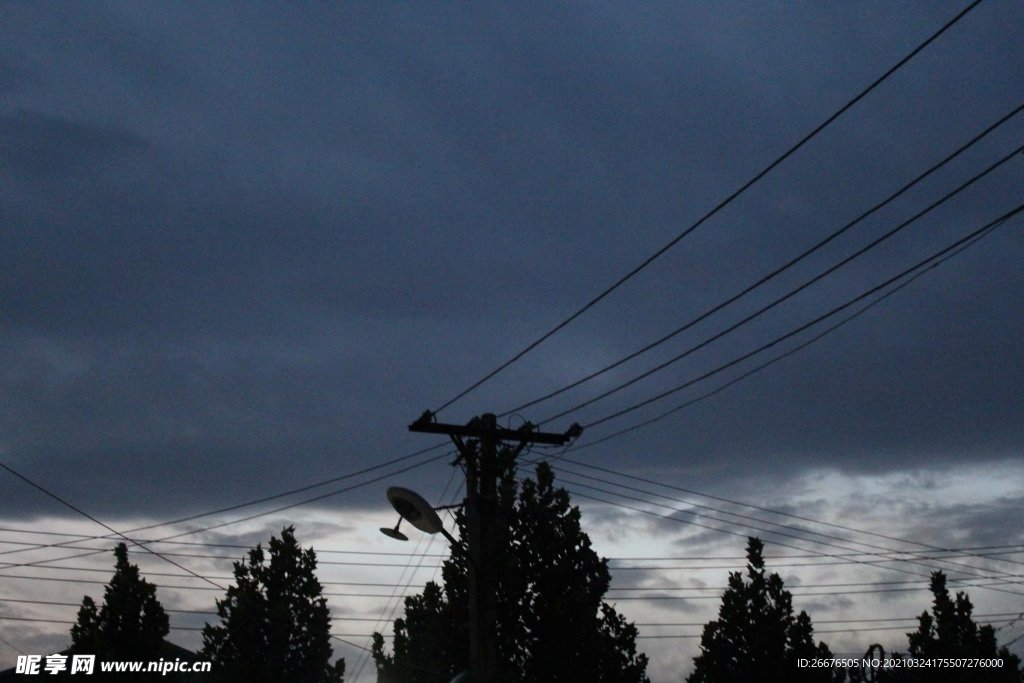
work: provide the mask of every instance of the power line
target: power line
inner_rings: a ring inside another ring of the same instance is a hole
[[[574,444],[560,455],[559,459],[566,460],[564,453],[570,450],[582,450],[619,437],[658,422],[676,413],[715,396],[729,388],[812,345],[851,322],[911,284],[930,270],[923,270],[869,302],[855,312],[788,350],[746,371],[714,389],[682,403],[653,417],[600,438],[581,444]]]
[[[88,579],[57,577],[45,577],[26,575],[16,575],[12,574],[0,577],[2,579],[54,582],[106,586],[110,581],[104,581]],[[172,585],[160,583],[152,583],[156,588],[168,591],[186,591],[199,590],[204,591],[227,590],[216,586],[194,586]],[[331,597],[372,598],[390,598],[390,595],[380,594],[345,592],[332,592],[324,591],[321,595]],[[389,587],[393,584],[382,584],[381,587]],[[189,578],[183,576],[180,578]]]
[[[549,417],[537,424],[542,425],[577,411],[612,395],[646,378],[663,370],[682,359],[724,337],[805,290],[895,235],[913,223],[1019,155],[1024,149],[1023,144],[985,169],[898,225],[803,283],[712,336],[648,370],[597,395]]]
[[[860,627],[833,629],[814,629],[814,634],[824,634],[856,632],[868,632],[888,630],[903,630],[907,628],[907,625],[897,625],[893,626]],[[645,635],[637,634],[636,639],[697,639],[702,637],[702,634],[651,634]],[[995,620],[988,623],[1001,623],[1001,620]]]
[[[387,598],[389,602],[395,597],[402,598],[408,597],[404,594],[398,595],[399,584],[395,584],[390,595],[333,592],[326,591],[322,593],[324,596],[341,597],[381,598]],[[358,565],[369,566],[367,565],[380,566],[395,566],[390,563],[371,563],[349,562],[323,562],[326,563],[335,564]],[[422,565],[424,557],[420,556],[418,564],[409,575],[409,580],[405,588],[407,590],[412,581],[412,578]],[[176,553],[180,555],[191,557],[196,557],[214,559],[232,559],[219,556],[198,556],[194,554]],[[157,586],[161,588],[175,590],[185,590],[189,588],[203,588],[201,587],[167,586]],[[442,457],[447,457],[449,453],[444,453],[439,456],[405,469],[409,469],[432,461]],[[341,640],[345,643],[358,648],[366,652],[371,652],[368,648],[363,647],[347,641]],[[326,495],[333,495],[339,492],[335,491],[328,494],[322,495],[302,502],[308,502],[326,497]],[[62,580],[51,577],[40,577],[44,580]],[[407,570],[408,567],[416,557],[414,553],[406,567]],[[30,578],[20,576],[6,575],[9,578]],[[361,486],[381,478],[364,482],[356,486]],[[301,503],[297,503],[283,508],[279,508],[275,511],[294,506]],[[103,582],[81,581],[83,583],[101,583]],[[332,584],[330,582],[320,582],[326,585]],[[384,476],[392,476],[397,473],[391,473]],[[261,516],[268,513],[262,513],[254,516]],[[189,570],[190,573],[198,577],[198,575]],[[231,523],[235,523],[241,520],[235,520]],[[62,579],[65,581],[73,581],[69,579]],[[54,566],[53,569],[61,569]],[[445,494],[448,487],[446,485]],[[450,478],[449,485],[452,483]],[[404,577],[405,570],[402,572]],[[356,487],[347,487],[351,489]],[[106,551],[97,551],[101,553]],[[71,558],[62,558],[66,560]],[[0,575],[1,579],[4,575]],[[167,538],[174,538],[173,536]],[[194,531],[191,533],[197,533]],[[161,540],[167,540],[166,538]]]
[[[814,624],[841,624],[886,622],[901,621],[914,622],[919,617],[892,617],[816,620]],[[9,602],[42,606],[80,607],[79,603],[63,601],[52,601],[6,598],[0,597],[0,602]],[[636,627],[670,627],[703,626],[707,622],[632,622]],[[165,613],[205,616],[217,616],[218,612],[205,610],[193,610],[164,608]],[[1011,619],[1017,615],[1013,612],[972,614],[972,618],[977,620],[988,619]],[[336,621],[376,621],[377,617],[365,617],[331,616],[330,619]]]
[[[228,512],[274,500],[310,490],[365,474],[412,458],[443,447],[446,443],[442,442],[370,467],[306,485],[286,491],[228,506],[167,521],[133,528],[123,533],[134,533],[164,526],[174,525],[217,514]],[[54,544],[38,547],[59,547],[65,544]],[[21,551],[21,550],[0,552],[0,555]]]
[[[326,561],[321,562],[317,564],[326,565],[356,567],[405,568],[408,563],[394,562]],[[43,560],[35,562],[15,563],[6,563],[1,569],[26,568],[49,569],[53,570],[70,569],[69,567],[53,566],[45,563],[59,562],[61,558],[50,560]],[[173,553],[163,553],[163,555],[199,559],[212,559],[230,562],[237,562],[239,558],[208,555]],[[109,551],[105,549],[94,552],[99,553],[108,553]],[[0,574],[0,578],[4,578],[5,574]],[[98,569],[94,571],[102,571]]]
[[[818,624],[863,624],[883,622],[914,622],[918,616],[895,616],[880,618],[851,618],[851,620],[822,620],[814,623]],[[75,625],[72,621],[45,617],[0,615],[0,620],[18,622],[35,622],[45,624]],[[984,620],[988,624],[1011,624],[1013,612],[998,612],[990,614],[971,614],[975,620]],[[647,628],[654,627],[704,627],[707,623],[689,622],[634,622],[634,626]],[[874,631],[904,629],[909,625],[895,625],[844,629],[822,630],[815,629],[814,633],[845,633],[849,631]],[[661,634],[639,635],[638,638],[687,638],[700,636],[690,636]],[[217,614],[213,612],[195,610],[169,609],[165,611],[195,614]],[[203,631],[202,627],[172,627],[171,631]],[[368,638],[373,634],[354,634],[344,633],[337,636],[352,638]],[[362,650],[373,651],[368,648],[352,643],[345,643]],[[346,617],[330,617],[334,620],[344,621]],[[9,643],[0,640],[19,652],[23,652]],[[78,606],[73,603],[47,603],[51,604],[67,604],[71,606]],[[1016,639],[1005,644],[1010,645],[1017,641]],[[706,596],[710,598],[718,598],[721,596]],[[393,636],[383,634],[386,639]]]
[[[312,483],[286,491],[251,500],[241,503],[157,524],[153,524],[133,529],[129,533],[146,530],[163,526],[168,526],[205,517],[232,511],[304,492],[330,484],[346,480],[396,464],[441,448],[447,445],[444,441],[432,446],[353,472]],[[432,462],[438,458],[434,458],[423,463]],[[408,470],[398,470],[403,472]]]
[[[0,461],[0,467],[29,485],[65,506],[136,546],[194,576],[222,590],[225,588],[208,579],[197,574],[191,570],[151,549],[146,546],[133,541],[122,533],[118,531],[56,494],[8,466]]]
[[[752,178],[745,183],[649,257],[568,317],[506,361],[443,404],[433,412],[438,413],[470,393],[518,360],[565,327],[672,248],[679,242],[724,208],[792,155],[938,38],[978,5],[982,0],[974,1],[865,88]]]
[[[498,415],[500,417],[515,413],[550,399],[602,375],[659,346],[732,304],[786,271],[889,204],[966,151],[1023,110],[1022,103],[948,155],[883,200],[862,213],[857,217],[804,251],[735,294],[708,309],[679,327],[632,353],[602,368],[559,388]]]
[[[583,426],[588,429],[624,415],[669,396],[700,381],[704,380],[782,342],[804,331],[884,289],[916,270],[926,267],[934,267],[927,265],[972,239],[1003,224],[1024,210],[1023,203],[1002,216],[970,233],[912,266],[874,287],[787,333],[725,364],[694,379],[624,409],[615,412],[593,421]]]
[[[916,622],[919,616],[912,616],[910,617],[866,618],[830,620],[814,620],[813,624],[837,624],[883,622],[903,621],[910,622]],[[668,626],[677,627],[698,626],[704,626],[708,622],[633,622],[635,626],[651,627]],[[999,619],[1012,616],[1013,612],[1005,613],[971,614],[973,619]]]
[[[959,553],[950,557],[989,557],[1024,553],[1024,544],[1004,544],[1000,545],[946,547],[922,550],[892,551],[896,553],[919,555],[925,553]],[[687,555],[683,556],[622,556],[606,558],[611,562],[628,561],[745,561],[745,556],[731,555],[697,556]],[[319,547],[314,544],[313,548],[318,555],[327,554],[389,556],[406,557],[413,555],[425,557],[446,558],[448,553],[417,553],[386,551],[372,551]],[[162,541],[139,539],[142,543],[151,544],[162,543],[202,547],[228,548],[250,550],[252,545],[203,542],[175,541]],[[107,540],[106,536],[0,527],[0,532],[9,532],[44,535],[74,536],[83,540]],[[841,528],[856,532],[909,543],[918,543],[873,532],[794,515],[801,519],[819,524]],[[765,555],[764,560],[818,559],[818,555],[789,555]],[[627,478],[632,475],[584,464],[588,466]],[[63,546],[74,549],[111,551],[106,548],[101,549],[87,546]],[[685,493],[714,499],[714,496],[682,488]],[[751,504],[725,499],[723,501],[746,507],[757,508]],[[108,571],[105,569],[75,567],[74,569],[89,571]],[[14,543],[36,544],[0,539],[0,545]],[[872,554],[863,552],[840,554],[854,556]],[[73,569],[68,567],[47,567],[40,565],[30,565],[42,568]],[[783,515],[787,513],[761,508],[767,512]],[[233,556],[207,556],[219,559],[232,559]],[[565,457],[558,460],[577,464],[581,464]],[[643,480],[648,483],[670,486],[653,480]],[[318,564],[330,564],[330,561],[318,559]],[[586,476],[579,473],[569,472],[578,476]],[[208,557],[195,555],[187,555],[193,557]]]
[[[78,566],[70,567],[38,566],[26,566],[31,569],[55,571],[86,572],[110,574],[110,568],[82,567]],[[371,582],[334,581],[319,581],[324,585],[359,586],[392,587],[394,583]],[[158,572],[140,569],[146,576],[170,578],[193,578],[193,575],[182,573]],[[367,563],[355,565],[360,567],[389,568],[399,568],[405,565],[394,563]],[[205,574],[208,579],[232,581],[235,577]],[[16,577],[14,575],[2,574],[0,579]],[[436,565],[429,565],[423,568],[432,568]],[[44,581],[44,577],[38,577]]]
[[[948,553],[947,558],[977,557],[988,558],[1024,553],[1024,545],[1010,545],[949,547],[920,550],[893,550],[894,554],[922,556],[927,553]],[[744,561],[745,557],[737,555],[708,555],[702,556],[635,556],[607,557],[609,562],[666,561],[692,562],[713,561]],[[406,553],[387,551],[361,550],[346,550],[313,546],[313,550],[319,555],[330,554],[408,557],[412,555],[439,558],[448,557],[447,553]],[[216,548],[235,548],[249,551],[253,546],[236,544],[140,540],[145,544],[168,543],[168,544]],[[5,530],[44,535],[80,537],[84,540],[105,540],[105,537],[55,531],[39,531],[27,529],[0,529]],[[797,516],[812,522],[829,526],[836,526],[867,535],[908,543],[916,543],[870,531]],[[17,566],[31,566],[42,569],[69,569],[79,571],[110,571],[105,567],[82,567],[52,566],[25,563]],[[765,560],[817,559],[818,555],[791,555],[766,555]],[[234,556],[182,554],[178,556],[231,560]],[[105,548],[100,549],[83,546],[64,546],[70,549],[111,551]],[[714,497],[684,489],[684,493],[707,498]],[[745,507],[757,507],[746,503],[726,500],[726,502]],[[862,556],[874,553],[841,553],[840,556]],[[604,470],[625,478],[631,475],[611,470]],[[334,564],[329,560],[317,559],[317,564]],[[0,545],[23,542],[0,540]],[[767,513],[788,514],[764,508]],[[145,571],[149,574],[161,576],[160,572]],[[577,476],[587,476],[578,472],[568,472]],[[560,459],[573,464],[579,463],[566,459]],[[647,480],[648,483],[668,484]],[[698,568],[721,568],[699,566]],[[803,566],[797,564],[781,566]]]
[[[5,639],[0,636],[0,643],[2,643],[8,647],[14,650],[21,655],[26,655],[25,651],[22,650]]]
[[[900,580],[896,581],[882,581],[806,584],[802,583],[787,589],[791,591],[798,591],[804,589],[869,587],[882,586],[914,586],[916,590],[931,590],[927,586],[919,587],[920,581]],[[711,591],[720,592],[729,589],[729,586],[632,586],[628,587],[611,587],[607,591],[624,592],[641,592],[656,591],[660,592],[683,591]],[[983,576],[961,579],[950,579],[948,583],[964,584],[968,581],[978,581],[982,580],[1001,581],[1008,577],[1001,575],[994,576]],[[1022,578],[1024,574],[1016,574],[1009,577],[1016,578]],[[695,571],[691,568],[686,567],[681,569],[687,571]],[[975,587],[969,584],[965,587]],[[667,568],[658,568],[662,571]]]
[[[841,595],[846,596],[852,595],[871,594],[903,593],[910,592],[926,592],[931,590],[926,586],[912,587],[886,588],[858,590],[845,590],[841,594],[833,591],[803,592],[791,592],[794,597],[820,597]],[[607,599],[611,602],[622,601],[640,601],[655,602],[678,601],[714,600],[721,599],[721,595],[653,595],[651,596],[612,596]],[[966,586],[976,588],[990,588],[995,589],[996,586],[1007,585],[1007,582],[989,584]],[[1024,595],[1020,593],[1011,593],[1015,595]]]
[[[748,507],[768,513],[778,514],[803,521],[835,528],[850,532],[878,537],[886,540],[914,545],[925,549],[930,552],[944,552],[948,549],[924,543],[855,528],[850,526],[830,523],[805,516],[779,512],[729,499],[709,495],[689,489],[641,478],[574,460],[564,459],[557,464],[557,469],[570,474],[650,496],[655,496],[719,514],[778,527],[803,534],[813,534],[827,539],[854,543],[890,554],[905,555],[920,555],[909,551],[893,549],[790,525],[782,524],[760,517],[733,512],[659,493],[653,491],[566,469],[563,461],[649,484],[655,484],[674,490],[743,507]],[[745,526],[764,532],[816,543],[821,542],[792,534],[736,522],[688,510],[676,510],[697,517],[739,526]],[[650,501],[569,480],[562,477],[563,481],[601,492],[645,502]],[[950,561],[949,557],[928,557],[923,559],[955,565],[973,570],[985,570],[979,567]],[[891,558],[895,561],[916,563],[934,570],[934,566],[905,557]],[[1016,559],[993,558],[999,561],[1020,565],[1024,563]],[[969,552],[967,556],[989,559]],[[865,554],[878,557],[879,553]]]
[[[354,595],[360,597],[388,597],[386,596],[374,596],[362,594],[336,594],[334,595],[352,596]],[[173,588],[177,588],[179,587],[175,587]]]
[[[756,526],[746,522],[735,522],[698,513],[687,510],[680,510],[668,505],[622,493],[567,480],[563,476],[562,481],[592,490],[672,510],[673,514],[684,513],[692,516],[774,535],[826,546],[851,550],[851,548],[839,545],[829,540],[824,541],[807,538],[794,534]],[[870,554],[880,559],[853,561],[857,564],[864,564],[891,570],[896,569],[891,567],[882,567],[879,562],[899,562],[923,566],[933,571],[936,569],[935,565],[920,560],[909,558],[901,558],[889,559],[882,556],[900,552],[892,549],[811,531],[807,531],[754,518],[746,518],[807,533],[814,533],[828,539],[832,539],[850,543],[855,543],[882,551]],[[693,525],[731,535],[747,537],[747,532],[739,533],[687,520],[672,518],[680,523]],[[928,558],[935,562],[944,562],[966,568],[974,572],[979,571],[998,571],[955,562],[942,558]],[[679,502],[684,502],[670,497],[652,493],[648,491],[641,492]],[[1019,575],[998,572],[1001,577],[1017,578]],[[961,573],[968,574],[964,569],[946,569],[946,571],[956,571]],[[927,576],[916,572],[901,571],[919,576]],[[585,495],[573,491],[573,495]],[[615,505],[619,504],[608,501],[603,501]],[[1017,580],[1009,583],[1022,583]],[[631,487],[617,485],[627,489]],[[622,506],[628,509],[636,509],[626,506]],[[974,578],[979,578],[975,573]]]
[[[947,561],[947,558],[922,557],[911,552],[894,550],[890,552],[832,553],[825,555],[819,552],[808,557],[829,558],[830,562],[812,562],[790,563],[771,561],[774,568],[832,567],[853,564],[864,564],[860,559],[840,559],[851,556],[876,558],[876,562],[909,562],[917,558],[936,561]],[[731,570],[737,567],[736,563],[725,565],[651,565],[609,566],[612,572],[644,571],[698,571]],[[5,574],[0,576],[0,580],[8,578],[17,579],[82,583],[104,585],[103,581],[65,577]],[[391,582],[333,581],[323,580],[319,582],[326,586],[347,586],[393,588],[396,584]],[[85,572],[110,574],[109,568],[36,566],[30,568],[54,571]],[[161,572],[142,570],[147,577],[177,578],[196,578],[190,574]],[[195,589],[210,590],[205,586],[168,586],[163,587],[173,589]],[[367,566],[408,569],[408,565],[397,564],[379,565],[372,564]],[[232,576],[205,575],[208,579],[233,581]],[[443,565],[421,565],[413,570],[440,569]],[[1002,573],[998,576],[974,578],[987,578],[1016,577],[1020,575]],[[950,582],[973,579],[950,578]],[[614,590],[631,590],[631,587],[618,587]],[[737,563],[744,562],[746,558],[735,558]],[[398,583],[405,583],[404,572]],[[621,561],[614,558],[605,558],[611,561]],[[978,567],[979,571],[992,571]],[[745,533],[735,535],[745,537]],[[773,558],[765,557],[766,561]],[[665,558],[671,560],[678,558]]]
[[[78,540],[70,542],[97,540],[110,540],[109,535],[93,535],[77,533],[48,531],[42,530],[5,527],[0,527],[0,532],[17,533],[36,535],[63,536],[71,536]],[[141,542],[149,544],[160,544],[181,545],[201,547],[238,549],[249,550],[252,545],[223,543],[172,540],[164,541],[153,539],[140,539]],[[407,556],[412,553],[389,551],[379,551],[344,549],[338,549],[318,547],[314,549],[319,554],[368,555],[393,556]],[[34,550],[54,546],[50,545],[0,539],[0,545],[7,544],[14,544],[32,546]],[[85,546],[78,546],[59,544],[63,547],[74,549],[98,549]],[[443,557],[447,555],[438,553],[429,556],[438,557]]]
[[[252,518],[257,516],[261,516],[264,514],[270,514],[273,512],[279,511],[290,508],[295,506],[284,506],[286,507],[276,509],[265,513],[261,513],[258,515],[256,515],[249,517],[244,518],[240,520],[234,520],[227,523],[237,523],[240,521],[244,521]],[[178,535],[175,537],[167,537],[167,539],[171,539],[187,535],[187,533],[193,533],[198,532],[202,530],[208,530],[209,528],[213,528],[219,525],[214,525],[210,527],[208,527],[205,529],[200,529],[183,533],[181,534],[183,535]],[[318,500],[322,498],[326,498],[327,496],[334,495],[340,492],[335,492],[331,494],[330,494],[320,497],[316,497],[312,499],[308,499],[308,500],[301,503],[295,505],[300,505],[314,500]],[[1012,213],[1007,215],[1004,219],[1009,219],[1009,217],[1014,213],[1012,212]],[[935,258],[934,255],[931,259],[926,259],[926,263],[928,260],[932,260]],[[807,327],[809,327],[810,326],[805,326],[805,328],[802,328],[797,331],[801,331]],[[839,308],[843,308],[849,305],[849,303],[841,307]],[[948,251],[948,247],[947,250],[943,250],[943,252],[940,252],[940,254],[945,252],[946,251]],[[932,264],[931,268],[932,267],[933,267],[938,264]],[[792,334],[786,336],[791,336],[796,333],[790,333]],[[748,356],[743,356],[744,357],[748,357],[752,354],[748,354]],[[990,170],[995,167],[990,167],[989,171]],[[976,176],[975,179],[976,179],[981,176]],[[734,360],[732,365],[736,364]],[[836,312],[837,308],[832,312]],[[772,343],[777,343],[778,340]],[[863,295],[860,297],[858,298],[863,298]],[[920,263],[919,266],[914,266],[916,267],[920,267]],[[873,291],[877,291],[877,287],[876,290],[871,290]],[[962,189],[964,186],[966,185],[962,185]],[[611,418],[605,418],[606,419],[604,420],[609,419]],[[1014,153],[1017,154],[1015,153],[1020,151],[1019,150]],[[634,409],[629,409],[632,410],[636,410]],[[363,482],[366,483],[370,483],[368,482]],[[598,423],[594,423],[592,424],[596,424]],[[224,525],[226,524],[222,524],[220,525]],[[901,274],[905,274],[905,271],[904,273]],[[813,321],[812,324],[810,325],[813,325]],[[600,422],[604,421],[602,420],[603,421],[598,421]],[[1006,158],[1009,159],[1009,158],[1010,157]],[[976,237],[974,236],[973,236],[971,237]],[[922,274],[920,273],[919,273],[917,274]],[[679,388],[675,389],[678,390],[678,389]],[[912,267],[911,270],[913,269]],[[764,348],[763,346],[762,349]]]
[[[669,520],[681,524],[700,527],[723,534],[746,538],[748,534],[703,524],[692,520],[682,520],[672,516],[672,514],[663,514],[579,492],[566,488],[567,492],[576,497],[587,499],[647,515]],[[854,563],[872,566],[889,571],[893,571],[926,578],[928,575],[898,567],[892,567],[881,565],[881,561],[902,561],[902,560],[887,560],[861,561],[854,561]],[[771,541],[776,545],[804,551],[809,550],[779,541]],[[988,586],[978,586],[980,587],[1015,595],[1024,595],[1024,593],[1018,593]],[[640,499],[642,502],[672,509],[668,506]],[[841,547],[834,544],[818,541],[819,544],[834,547]],[[821,557],[825,558],[832,557],[829,553],[821,552]],[[624,494],[613,494],[621,497],[632,498]],[[785,535],[778,532],[767,531],[779,535]],[[1020,582],[1008,581],[1007,584]],[[809,539],[798,539],[810,542]]]
[[[770,525],[798,533],[810,534],[832,540],[856,543],[876,551],[888,553],[903,553],[904,551],[877,545],[787,524],[772,521],[761,517],[734,512],[666,495],[642,488],[566,469],[559,462],[558,469],[571,475],[581,477],[627,490],[668,500],[718,514]],[[942,548],[919,542],[888,535],[873,533],[847,526],[840,526],[846,531],[879,537],[896,542],[916,545],[931,551],[942,551]],[[955,562],[946,557],[926,558],[976,570],[982,568]],[[737,523],[717,517],[685,510],[679,510],[695,516],[733,524]],[[616,495],[624,494],[615,493],[563,478],[564,482]],[[996,558],[997,560],[1017,565],[1024,565],[1021,560]],[[808,517],[801,517],[805,521],[828,526],[834,526]],[[771,530],[757,529],[771,533],[778,533]],[[816,542],[811,539],[801,539]]]
[[[944,548],[916,541],[856,528],[851,526],[824,521],[806,516],[774,509],[720,496],[713,495],[687,488],[626,473],[562,456],[561,460],[582,467],[602,472],[645,484],[658,486],[690,495],[793,519],[800,521],[826,526],[846,531],[868,535],[892,541],[910,544],[925,548],[929,552],[940,552],[968,550],[983,550],[988,548],[983,547],[969,548]],[[893,551],[901,553],[913,553],[918,551]],[[1010,545],[1005,547],[1018,547]]]
[[[565,448],[556,456],[558,460],[571,462],[585,466],[590,465],[564,457],[566,452],[582,450],[616,438],[651,425],[691,406],[713,397],[734,385],[803,350],[851,322],[911,284],[921,277],[989,235],[991,232],[980,235],[939,260],[931,266],[914,274],[904,281],[869,302],[853,313],[790,349],[746,371],[714,389],[684,402],[653,417],[594,440],[581,444],[575,443]],[[879,536],[885,536],[872,532],[864,532]],[[698,492],[692,492],[698,495],[705,495]],[[840,529],[844,527],[832,524]]]
[[[0,597],[0,603],[10,603],[27,604],[44,606],[80,607],[80,603],[64,601],[54,601],[14,598]],[[207,616],[218,616],[219,612],[206,610],[182,609],[169,608],[163,607],[164,611],[171,614],[177,614]],[[375,621],[376,617],[332,616],[329,619],[336,621]]]
[[[349,646],[364,651],[371,652],[371,650],[361,645],[352,642],[332,633],[330,634],[332,638]]]
[[[0,620],[9,621],[31,622],[70,625],[74,625],[76,622],[68,620],[63,620],[43,618],[7,616],[0,615]],[[204,628],[197,627],[169,626],[170,630],[179,631],[190,631],[195,632],[202,631]]]
[[[935,565],[905,557],[891,558],[887,556],[903,552],[857,541],[851,541],[835,536],[779,524],[758,518],[709,508],[717,512],[786,528],[804,533],[811,533],[831,539],[855,543],[884,551],[868,554],[880,559],[870,560],[853,560],[854,563],[872,566],[887,570],[925,577],[929,575],[900,568],[884,566],[881,562],[902,562],[921,565],[931,570],[936,570]],[[622,493],[567,480],[561,476],[562,481],[600,492],[665,508],[672,510],[672,514],[682,512],[700,518],[705,518],[718,522],[811,543],[850,550],[848,546],[842,546],[830,541],[821,541],[807,538],[790,533],[759,527],[746,523],[734,522],[687,510],[679,510],[671,506]],[[663,515],[567,489],[574,496],[587,498],[622,508],[669,519],[678,523],[692,525],[730,535],[742,537],[748,537],[747,532],[742,533],[690,520],[682,520],[669,515]],[[598,480],[622,488],[660,497],[676,502],[688,504],[692,503],[638,488],[599,479]],[[977,584],[977,587],[988,588],[996,591],[1018,595],[1024,594],[995,587],[996,586],[1022,583],[1018,581],[1005,581],[990,586]],[[974,572],[979,571],[994,571],[974,566],[951,562],[943,558],[926,558],[932,560],[966,567]],[[1016,579],[1020,576],[1000,572],[1000,577],[981,577],[974,573],[971,578],[976,580],[981,579],[1007,577]],[[777,545],[806,551],[806,549],[772,540]],[[647,566],[634,568],[647,570],[666,569],[662,567],[656,568]],[[968,574],[964,569],[947,570]],[[821,557],[832,557],[832,554],[820,553]],[[632,568],[616,567],[616,571]]]
[[[247,521],[304,505],[356,489],[422,466],[448,456],[447,452],[391,472],[387,473],[359,483],[269,510],[239,518],[175,534],[158,539],[158,542],[166,541],[215,529]],[[31,566],[79,558],[106,552],[105,550],[96,550],[83,553],[29,563],[19,564],[10,564],[0,568],[0,572],[8,566]],[[51,547],[57,547],[62,544],[55,544]],[[130,529],[127,533],[133,533]]]

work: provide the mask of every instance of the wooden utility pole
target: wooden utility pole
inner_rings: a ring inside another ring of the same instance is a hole
[[[467,526],[467,549],[470,560],[468,581],[469,601],[470,683],[494,683],[498,672],[497,639],[497,588],[492,568],[497,559],[497,554],[506,550],[496,547],[494,530],[497,522],[498,505],[497,484],[499,476],[498,449],[501,443],[516,443],[515,456],[528,444],[563,445],[580,435],[582,428],[576,423],[564,434],[538,432],[530,422],[515,430],[498,427],[495,414],[486,413],[473,419],[465,425],[435,423],[433,414],[428,411],[408,427],[410,431],[448,435],[456,445],[465,468],[466,480],[465,510]]]

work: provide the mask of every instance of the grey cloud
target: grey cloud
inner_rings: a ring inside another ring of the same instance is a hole
[[[873,78],[951,12],[951,7],[909,8],[881,25],[862,7],[778,8],[755,12],[706,7],[596,8],[187,8],[113,3],[73,12],[25,6],[13,11],[5,49],[0,167],[4,249],[0,251],[2,444],[8,456],[102,512],[194,510],[266,491],[266,480],[295,485],[426,445],[405,435],[404,424],[531,340],[643,259]],[[893,471],[968,458],[984,461],[1018,453],[1024,440],[1018,340],[1024,332],[1018,239],[1007,229],[816,346],[648,430],[588,452],[595,461],[645,470],[685,461],[694,487],[742,491],[753,482],[778,488],[807,467]],[[731,207],[574,325],[452,411],[451,420],[521,401],[627,353],[726,296],[851,217],[1010,108],[1023,65],[1009,31],[1018,9],[985,7]],[[987,185],[734,339],[570,419],[594,418],[694,376],[864,288],[1013,200],[1013,167]],[[922,203],[1016,141],[1018,122],[911,197]],[[809,267],[653,356],[662,359],[733,321],[809,273]],[[911,213],[911,201],[887,210],[813,261],[819,267]],[[613,382],[608,378],[529,412],[536,421]],[[123,501],[96,492],[116,473],[126,487]],[[715,545],[721,535],[699,530],[686,543]],[[164,494],[145,485],[155,475],[169,482]],[[682,525],[658,523],[674,539]]]

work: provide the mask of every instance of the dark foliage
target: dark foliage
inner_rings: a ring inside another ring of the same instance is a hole
[[[951,599],[943,572],[934,572],[931,577],[930,587],[933,595],[932,613],[925,611],[920,616],[918,630],[908,634],[908,656],[918,660],[955,659],[1002,659],[1002,666],[997,668],[958,667],[944,668],[929,666],[918,668],[905,668],[884,674],[877,680],[898,683],[917,683],[926,681],[940,683],[1024,683],[1024,676],[1020,658],[997,644],[996,631],[991,625],[978,626],[972,618],[973,606],[965,592],[959,592]]]
[[[552,469],[543,463],[536,468],[536,480],[527,479],[518,487],[511,453],[502,453],[498,516],[489,566],[496,576],[496,604],[500,681],[619,683],[647,683],[647,657],[635,649],[636,628],[602,600],[611,580],[606,561],[598,557],[580,526],[580,512],[563,489],[555,489]],[[391,654],[385,654],[383,638],[375,633],[373,650],[380,683],[445,683],[468,666],[468,556],[464,544],[456,544],[443,568],[444,588],[430,582],[421,595],[407,598],[404,617],[394,620],[395,637]],[[466,538],[466,519],[460,512],[456,517],[461,537]]]
[[[222,623],[218,626],[207,625],[203,630],[204,654],[213,661],[213,678],[226,683],[342,683],[344,671],[344,659],[331,666],[330,625],[329,613],[320,583],[315,575],[316,557],[312,549],[302,550],[295,540],[293,527],[282,530],[281,538],[270,538],[268,563],[260,545],[249,552],[247,561],[234,563],[235,585],[229,587],[225,598],[216,602]]]
[[[686,680],[690,683],[748,683],[760,681],[800,681],[828,683],[834,675],[829,669],[798,668],[797,661],[802,658],[831,657],[830,649],[823,643],[814,644],[811,618],[803,611],[794,617],[791,594],[785,590],[778,574],[767,574],[762,556],[763,542],[750,537],[747,549],[747,581],[740,572],[731,573],[719,613],[719,618],[705,625],[701,641],[701,654],[694,658],[695,670]]]
[[[84,597],[76,621],[71,630],[72,644],[70,654],[95,654],[97,658],[95,678],[101,678],[99,660],[158,660],[161,654],[165,636],[169,633],[169,620],[156,595],[156,587],[140,577],[138,566],[129,563],[126,545],[120,542],[115,549],[115,572],[105,590],[103,604],[99,608],[90,596]],[[143,680],[140,677],[122,673],[117,678],[124,681]]]

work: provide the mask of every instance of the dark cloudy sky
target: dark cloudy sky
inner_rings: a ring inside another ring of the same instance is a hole
[[[3,3],[0,25],[0,454],[5,463],[113,525],[197,513],[343,474],[433,444],[405,427],[424,410],[438,407],[616,281],[748,180],[955,15],[964,3],[845,3],[331,4]],[[983,493],[965,510],[925,496],[930,543],[1023,543],[1019,522],[1024,444],[1024,244],[1020,217],[806,350],[648,428],[577,453],[578,459],[724,496],[797,507],[796,481],[845,481],[869,473],[883,482],[967,476],[980,492],[993,472],[1009,482],[986,509]],[[852,220],[1024,101],[1020,2],[987,0],[754,187],[553,338],[438,416],[449,423],[513,408],[605,366],[688,321]],[[854,297],[1022,203],[1020,154],[923,218],[755,322],[603,401],[544,425],[553,431],[592,422],[705,373]],[[899,224],[1022,144],[1023,113],[1010,120],[924,182],[767,286],[641,358],[510,419],[540,422],[698,344]],[[0,517],[22,523],[68,512],[13,477],[1,476]],[[581,446],[716,388],[757,363],[752,361],[585,433]],[[330,512],[379,506],[384,482],[323,503]],[[427,498],[438,498],[450,470],[441,461],[412,473]],[[882,529],[865,508],[849,524]]]

